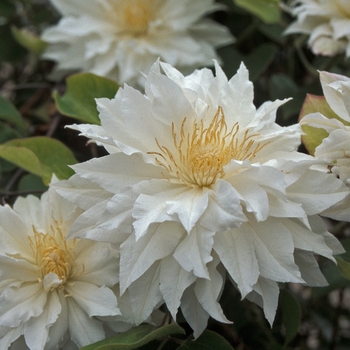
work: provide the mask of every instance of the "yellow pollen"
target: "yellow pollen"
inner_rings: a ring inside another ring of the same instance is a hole
[[[75,240],[66,241],[60,227],[57,222],[54,228],[52,225],[49,232],[45,234],[39,232],[33,227],[34,235],[28,237],[35,257],[38,268],[38,281],[42,282],[45,276],[50,273],[54,273],[62,282],[59,288],[62,289],[65,283],[74,272],[74,268],[75,266],[73,249],[74,251]]]
[[[149,24],[155,19],[155,14],[160,4],[160,0],[123,0],[119,1],[110,2],[107,11],[107,17],[111,23],[115,23],[119,31],[127,35],[137,36],[141,36],[147,34],[149,28]]]
[[[175,177],[185,184],[192,187],[197,186],[204,187],[212,185],[219,179],[225,176],[224,166],[228,164],[231,160],[252,160],[256,155],[267,143],[262,145],[254,141],[254,138],[260,134],[249,134],[249,130],[246,130],[242,136],[239,132],[239,126],[237,122],[228,130],[223,109],[219,106],[209,126],[205,126],[203,120],[199,122],[194,122],[190,132],[185,131],[187,122],[187,117],[183,119],[179,133],[176,132],[174,122],[172,125],[172,135],[175,151],[174,153],[168,148],[159,144],[158,139],[155,140],[160,152],[148,152],[148,154],[155,154],[156,163],[166,169],[168,174],[162,174],[170,180]]]

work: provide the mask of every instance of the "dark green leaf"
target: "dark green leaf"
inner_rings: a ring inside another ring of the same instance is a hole
[[[17,42],[13,37],[10,26],[6,24],[7,25],[0,26],[0,62],[8,61],[8,62],[21,60],[20,59],[26,54],[26,50],[17,43]]]
[[[243,8],[257,16],[264,21],[268,23],[275,23],[279,21],[281,16],[280,1],[278,0],[233,0],[237,5]]]
[[[67,89],[64,95],[60,97],[57,92],[52,93],[55,100],[59,111],[63,114],[87,123],[96,124],[100,124],[96,107],[95,98],[105,97],[110,98],[114,97],[118,89],[117,83],[109,79],[89,73],[81,73],[70,76],[67,80]]]
[[[19,112],[12,103],[7,100],[1,96],[0,97],[0,119],[4,120],[14,125],[23,132],[25,130],[26,126],[24,121],[20,113]]]
[[[293,339],[297,333],[299,328],[301,324],[301,319],[302,313],[300,304],[296,298],[291,293],[286,290],[282,290],[280,294],[280,304],[282,311],[283,318],[283,322],[285,326],[286,331],[285,340],[285,345],[289,344]]]
[[[126,332],[120,334],[112,338],[107,339],[87,346],[82,347],[81,350],[125,350],[136,349],[156,339],[163,337],[167,335],[176,334],[185,334],[184,330],[176,324],[169,325],[157,328],[153,326],[149,325],[142,325],[134,328]]]
[[[347,261],[342,258],[343,257],[337,256],[336,258],[338,265],[338,269],[342,275],[344,277],[349,280],[350,280],[350,262]]]
[[[43,183],[42,178],[33,174],[28,174],[24,176],[23,176],[20,181],[18,185],[18,191],[26,191],[30,192],[31,191],[46,191],[48,187]]]
[[[11,16],[15,11],[15,5],[11,2],[8,0],[1,0],[0,5],[0,16],[7,17]]]
[[[13,163],[31,173],[42,177],[44,184],[48,185],[51,179],[53,173],[60,179],[67,179],[74,173],[73,170],[68,167],[68,164],[73,164],[77,162],[69,148],[59,141],[48,137],[31,137],[33,138],[17,139],[11,140],[0,146],[0,157],[1,157]]]
[[[200,337],[195,340],[191,337],[182,345],[177,350],[219,350],[217,349],[224,350],[233,350],[233,347],[229,344],[227,340],[217,333],[209,330],[205,330]]]

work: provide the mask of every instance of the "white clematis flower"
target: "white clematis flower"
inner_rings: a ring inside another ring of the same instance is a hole
[[[111,288],[118,282],[118,251],[112,248],[110,244],[79,239],[65,240],[68,231],[74,219],[80,214],[81,210],[61,197],[50,188],[40,199],[33,196],[18,198],[12,210],[8,205],[0,207],[0,349],[7,349],[13,343],[23,349],[37,350],[44,349],[57,349],[70,343],[70,349],[77,348],[105,338],[103,323],[95,317],[121,315],[117,305],[117,297]]]
[[[349,194],[344,200],[322,213],[322,215],[328,216],[338,220],[350,221],[350,103],[350,78],[344,76],[326,72],[320,72],[320,78],[325,98],[331,108],[339,118],[330,119],[320,113],[314,113],[307,115],[301,119],[301,124],[308,125],[326,130],[329,134],[315,150],[315,157],[322,160],[326,161],[329,165],[330,172],[334,174],[343,181],[349,189]]]
[[[337,54],[345,52],[346,56],[350,57],[350,12],[348,0],[298,0],[294,2],[295,6],[292,11],[292,14],[297,17],[296,21],[292,23],[286,31],[286,34],[299,33],[309,34],[310,36],[308,44],[315,55],[333,56]]]
[[[275,122],[276,109],[286,101],[266,102],[257,110],[253,104],[253,85],[248,79],[248,72],[243,63],[236,75],[228,81],[222,69],[216,64],[216,78],[209,69],[198,70],[186,77],[168,64],[156,62],[147,77],[145,95],[128,86],[119,90],[114,99],[96,99],[102,126],[80,125],[73,127],[106,148],[110,155],[73,166],[76,173],[71,179],[56,186],[57,192],[87,210],[71,227],[70,237],[84,237],[120,244],[120,282],[121,294],[128,290],[137,323],[145,319],[163,299],[174,318],[179,307],[197,336],[204,330],[209,316],[228,323],[218,302],[227,273],[244,298],[248,297],[263,306],[267,318],[272,324],[276,310],[279,290],[276,282],[298,282],[321,286],[326,283],[313,256],[314,252],[332,259],[332,253],[343,251],[337,240],[329,234],[316,214],[345,197],[346,187],[338,179],[308,168],[316,162],[312,157],[298,153],[296,149],[300,143],[300,126],[280,127]]]
[[[140,72],[147,73],[155,60],[159,57],[163,60],[179,68],[189,71],[201,66],[212,65],[212,58],[218,59],[215,48],[230,44],[235,41],[227,28],[203,16],[217,10],[223,9],[222,5],[214,4],[214,0],[108,0],[50,0],[63,17],[58,24],[45,30],[42,36],[43,40],[49,44],[43,57],[58,62],[58,71],[77,70],[87,71],[114,79],[120,83],[143,84],[144,79]]]

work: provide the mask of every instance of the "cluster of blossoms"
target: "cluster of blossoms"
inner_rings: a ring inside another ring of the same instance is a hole
[[[96,99],[101,125],[76,125],[70,126],[106,150],[109,155],[72,166],[76,174],[64,181],[53,180],[48,191],[39,199],[33,196],[18,199],[12,207],[0,206],[0,349],[73,349],[104,339],[107,332],[118,332],[150,320],[154,311],[164,303],[175,321],[179,309],[197,337],[205,330],[209,317],[229,324],[219,302],[225,283],[228,279],[241,295],[262,307],[267,320],[272,326],[277,308],[280,282],[293,282],[322,287],[327,283],[319,268],[314,253],[335,261],[333,256],[344,251],[337,239],[329,233],[319,214],[339,220],[349,220],[350,188],[350,78],[322,72],[321,81],[325,97],[337,117],[332,119],[319,113],[308,114],[300,124],[324,129],[329,134],[316,149],[314,156],[298,152],[302,133],[301,125],[282,127],[275,122],[277,109],[289,99],[264,102],[258,109],[253,105],[254,92],[244,63],[229,81],[216,60],[214,73],[206,67],[184,76],[183,71],[210,64],[216,56],[214,47],[231,43],[233,39],[228,30],[203,16],[221,8],[211,0],[183,0],[183,7],[173,0],[50,0],[64,17],[57,25],[44,31],[43,38],[49,44],[44,57],[58,61],[58,70],[82,70],[112,77],[118,81],[146,87],[144,94],[125,83],[113,99]],[[315,53],[332,54],[346,50],[349,56],[350,16],[344,1],[300,0],[294,10],[299,19],[287,32],[313,32],[309,41]]]
[[[275,122],[276,109],[286,101],[265,102],[258,110],[253,106],[253,85],[248,79],[248,70],[242,65],[236,75],[228,81],[220,67],[216,64],[216,76],[208,69],[198,70],[186,77],[168,64],[156,62],[147,76],[144,95],[129,86],[119,90],[114,99],[96,99],[102,125],[77,125],[73,127],[107,150],[109,155],[72,166],[76,173],[71,179],[54,184],[58,193],[85,211],[73,224],[69,233],[70,238],[85,238],[113,243],[120,252],[119,280],[121,295],[127,290],[131,296],[131,305],[137,323],[144,322],[158,303],[164,302],[175,319],[179,307],[197,337],[205,329],[209,315],[222,322],[228,322],[218,302],[227,275],[243,296],[262,306],[267,319],[272,323],[276,312],[279,291],[278,282],[297,282],[315,286],[325,285],[326,281],[320,272],[313,253],[333,259],[333,255],[344,251],[338,241],[328,232],[318,214],[346,197],[349,191],[342,181],[312,167],[327,169],[328,162],[297,152],[301,133],[299,125],[280,127]]]
[[[341,221],[350,221],[350,125],[350,79],[344,76],[325,72],[320,72],[320,78],[324,95],[327,102],[334,114],[332,117],[326,116],[319,112],[306,115],[301,121],[301,125],[307,125],[324,130],[330,135],[323,139],[322,143],[316,147],[314,156],[328,163],[329,171],[340,179],[349,189],[349,194],[344,200],[328,209],[322,214]]]
[[[350,9],[348,0],[298,0],[294,2],[292,14],[297,17],[296,21],[290,25],[285,34],[300,33],[310,34],[308,43],[314,53],[318,55],[331,56],[345,52],[348,58],[350,55]]]
[[[173,0],[50,0],[63,17],[56,26],[51,27],[44,31],[42,38],[49,44],[43,56],[58,62],[57,70],[64,71],[81,70],[112,78],[121,83],[126,82],[133,85],[143,85],[144,78],[140,73],[147,73],[154,62],[158,57],[171,64],[188,72],[197,67],[211,65],[213,58],[219,59],[214,48],[219,47],[232,43],[234,39],[227,28],[203,16],[224,8],[210,0],[181,0],[181,6]]]

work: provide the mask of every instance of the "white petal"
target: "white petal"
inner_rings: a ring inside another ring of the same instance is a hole
[[[294,249],[294,244],[290,232],[282,223],[279,219],[270,218],[264,222],[254,223],[252,219],[248,224],[241,225],[242,234],[250,234],[253,242],[256,256],[259,266],[260,274],[261,276],[275,281],[286,282],[303,282],[298,268],[295,264],[293,255]]]
[[[118,281],[118,264],[119,252],[106,243],[92,242],[89,240],[81,240],[76,243],[75,250],[76,258],[75,260],[78,267],[80,263],[83,267],[83,272],[80,273],[73,277],[75,281],[92,282],[97,286],[102,286],[113,287]]]
[[[187,189],[187,191],[183,191],[173,198],[173,200],[167,201],[167,213],[171,215],[176,214],[181,222],[188,233],[192,230],[206,209],[208,205],[208,191],[199,187],[195,188]]]
[[[267,319],[272,327],[276,312],[278,304],[279,289],[277,283],[268,279],[260,277],[258,281],[254,287],[254,291],[259,294],[262,298],[263,302],[263,308],[266,319]]]
[[[197,225],[193,229],[182,241],[177,247],[173,256],[184,269],[189,272],[193,271],[195,276],[203,278],[210,279],[208,271],[206,265],[208,262],[212,261],[211,252],[213,245],[213,237],[215,234],[215,232],[206,229]]]
[[[9,328],[0,326],[0,348],[3,349],[8,349],[12,343],[14,343],[23,333],[23,325],[13,328]],[[15,345],[10,348],[16,350]],[[22,350],[23,348],[24,347],[20,348]]]
[[[207,328],[207,322],[209,318],[209,314],[207,313],[199,302],[195,294],[193,285],[186,289],[183,295],[181,303],[181,310],[186,320],[193,330],[194,338],[198,338],[202,332]]]
[[[147,319],[150,315],[154,309],[162,300],[162,296],[159,289],[160,262],[156,262],[150,269],[134,282],[129,288],[130,301],[133,312],[135,316],[135,324],[138,325]]]
[[[120,313],[117,305],[117,301],[116,297],[112,291],[108,288],[104,286],[99,287],[91,283],[84,282],[80,281],[74,281],[72,285],[66,284],[65,289],[71,296],[79,306],[89,317],[94,316],[111,316],[116,315]]]
[[[296,250],[294,253],[294,257],[295,261],[299,268],[303,279],[309,286],[323,287],[328,285],[327,281],[321,272],[318,264],[312,253]]]
[[[214,261],[208,264],[208,268],[210,276],[210,280],[204,279],[197,279],[194,290],[198,300],[206,311],[208,312],[210,316],[214,318],[220,322],[227,323],[231,323],[225,316],[218,301],[222,291],[224,281],[225,271],[222,271],[222,275],[217,269],[217,264],[219,263],[219,259],[217,257]]]
[[[197,278],[191,273],[183,269],[173,257],[169,256],[161,261],[160,274],[160,283],[159,287],[162,294],[167,307],[171,314],[174,320],[176,319],[176,315],[181,302],[182,296],[186,288],[190,286]]]
[[[121,292],[123,293],[128,286],[148,270],[155,261],[166,257],[174,251],[182,236],[186,234],[180,223],[167,222],[159,224],[152,224],[147,233],[137,241],[135,235],[131,235],[121,246],[120,273],[120,280]]]
[[[233,229],[228,231],[219,233],[215,236],[214,243],[214,248],[220,259],[236,284],[243,298],[251,291],[254,284],[256,283],[259,276],[259,267],[257,259],[255,255],[254,245],[252,241],[252,237],[244,232],[244,229]]]
[[[26,284],[17,288],[6,288],[0,292],[0,325],[11,327],[17,327],[22,323],[27,322],[30,318],[39,316],[43,311],[48,297],[44,291],[41,283],[33,283],[29,284]]]
[[[348,194],[348,190],[342,182],[331,175],[317,171],[309,170],[299,177],[299,179],[290,185],[287,189],[288,198],[297,203],[301,203],[305,212],[309,215],[318,214],[328,208],[332,205],[342,200]]]
[[[68,326],[71,339],[80,347],[85,346],[103,339],[105,337],[102,325],[102,323],[94,318],[89,318],[87,314],[83,310],[76,302],[73,298],[67,298],[68,310],[69,315],[68,320]]]
[[[233,227],[239,227],[241,223],[247,220],[246,216],[243,214],[242,207],[240,203],[240,195],[232,185],[225,181],[219,179],[213,188],[213,192],[209,192],[209,200],[207,208],[200,220],[200,224],[211,230],[219,231],[223,231]]]
[[[48,299],[44,309],[43,313],[37,317],[32,317],[25,325],[24,330],[24,334],[25,340],[27,344],[30,349],[43,349],[48,340],[50,327],[55,323],[61,311],[61,307],[59,299],[56,291],[48,294]]]
[[[159,168],[144,162],[141,156],[137,154],[129,156],[127,156],[122,153],[118,153],[99,158],[95,158],[83,163],[72,166],[73,170],[79,175],[94,182],[109,192],[116,193],[123,188],[134,184],[140,181],[149,179],[162,178]]]

